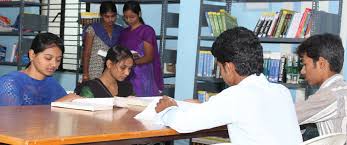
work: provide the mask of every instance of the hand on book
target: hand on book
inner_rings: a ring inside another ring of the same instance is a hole
[[[80,96],[75,94],[76,93],[69,93],[69,94],[55,101],[58,102],[71,102],[72,100],[84,98]]]
[[[158,113],[164,110],[169,107],[174,106],[178,106],[176,101],[173,99],[167,96],[163,96],[159,101],[157,104],[156,108],[155,106],[155,111]]]

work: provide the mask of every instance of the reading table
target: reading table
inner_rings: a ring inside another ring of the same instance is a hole
[[[189,138],[215,135],[220,136],[227,136],[227,131],[226,127],[221,127],[190,133],[181,134],[167,127],[149,122],[150,121],[140,121],[132,118],[141,111],[136,109],[118,108],[111,110],[93,112],[52,107],[48,105],[39,105],[35,106],[18,106],[0,107],[0,143],[11,144],[21,144],[25,145],[38,144],[93,144],[114,144],[123,145],[141,143],[149,143],[179,139],[185,139]]]

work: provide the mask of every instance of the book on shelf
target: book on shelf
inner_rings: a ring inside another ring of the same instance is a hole
[[[197,93],[197,97],[200,103],[201,102],[202,103],[208,101],[210,97],[215,95],[219,93],[208,92],[208,91],[199,90]]]
[[[302,33],[302,32],[304,28],[305,23],[308,18],[309,13],[313,12],[312,11],[312,9],[308,8],[306,8],[301,18],[298,29],[296,32],[295,38],[303,38]]]
[[[285,32],[284,28],[286,24],[288,17],[289,16],[295,13],[294,12],[294,11],[289,10],[285,9],[281,9],[280,14],[281,12],[281,17],[279,19],[277,28],[275,34],[273,35],[276,39],[277,38],[281,37],[281,33],[282,35],[284,30]]]
[[[290,10],[285,9],[281,9],[280,12],[272,13],[274,12],[266,12],[262,14],[253,29],[255,35],[259,37],[283,38],[308,38],[311,34],[312,25],[313,21],[319,24],[319,27],[315,28],[315,34],[326,33],[338,33],[337,27],[338,17],[337,15],[321,11],[317,11],[317,18],[313,19],[312,8],[305,8],[305,10],[301,12],[297,12]]]
[[[275,83],[279,82],[284,83],[298,84],[300,80],[299,79],[300,75],[299,60],[297,55],[291,54],[282,54],[278,52],[273,52],[269,53],[264,53],[263,73],[267,78],[270,82],[274,82]]]
[[[225,22],[225,26],[223,31],[233,28],[238,26],[237,19],[237,18],[228,13],[223,9],[220,10],[220,11],[222,18],[223,16],[225,20],[226,21],[222,23],[224,24]]]
[[[253,31],[255,35],[259,37],[263,37],[267,36],[267,34],[270,28],[273,21],[274,16],[275,18],[275,13],[271,12],[264,12],[261,16],[256,25]]]
[[[109,110],[113,109],[114,106],[119,107],[146,107],[153,99],[160,98],[159,96],[157,97],[123,97],[103,98],[88,98],[76,99],[70,102],[52,102],[51,105],[53,107],[57,107],[73,109],[90,111]]]
[[[211,31],[212,36],[216,37],[220,35],[223,32],[228,29],[230,29],[237,26],[237,18],[233,16],[228,13],[223,9],[218,10],[220,11],[214,12],[207,12],[205,13],[205,17],[207,21],[208,26]]]
[[[289,27],[287,31],[286,38],[295,38],[296,32],[297,29],[298,31],[300,21],[303,14],[303,12],[300,13],[296,12],[295,11],[293,18]]]
[[[81,18],[79,23],[83,26],[86,26],[96,22],[101,22],[101,19],[99,13],[91,12],[81,12],[80,15]]]
[[[221,78],[221,76],[218,65],[217,65],[215,57],[212,55],[211,51],[210,51],[203,50],[199,51],[199,56],[198,69],[197,76],[200,77],[208,77]]]

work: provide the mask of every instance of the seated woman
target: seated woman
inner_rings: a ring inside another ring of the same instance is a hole
[[[0,106],[7,106],[14,105],[12,106],[31,105],[47,105],[54,101],[70,101],[80,97],[74,94],[67,95],[66,91],[62,87],[52,76],[53,74],[59,66],[64,52],[64,48],[63,43],[59,37],[51,33],[43,33],[36,35],[29,50],[29,56],[30,62],[27,67],[27,68],[21,71],[12,72],[1,77],[0,78]]]
[[[126,48],[120,46],[116,46],[109,49],[105,59],[104,70],[101,76],[92,80],[87,81],[83,83],[75,89],[75,93],[83,97],[92,98],[98,98],[118,96],[125,97],[133,94],[131,83],[128,81],[124,81],[130,73],[134,64],[133,56],[130,51]]]

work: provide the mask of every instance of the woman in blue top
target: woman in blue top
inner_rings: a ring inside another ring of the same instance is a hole
[[[27,68],[21,71],[12,72],[1,77],[0,78],[0,106],[6,106],[37,105],[45,105],[49,104],[54,101],[70,101],[80,97],[74,94],[67,95],[64,89],[59,84],[52,76],[60,64],[63,56],[64,48],[63,44],[59,37],[51,33],[42,33],[37,35],[34,39],[30,49],[29,50],[29,56],[30,62]]]

